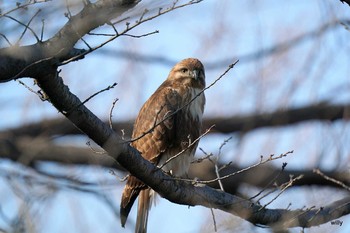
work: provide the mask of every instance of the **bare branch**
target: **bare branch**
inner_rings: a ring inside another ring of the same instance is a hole
[[[4,13],[0,13],[0,18],[5,16],[17,10],[22,9],[26,9],[28,6],[36,4],[43,3],[51,1],[52,0],[36,0],[34,1],[28,1],[27,3],[21,4],[16,4],[18,5],[14,8]]]
[[[126,34],[122,34],[119,36],[126,36],[134,38],[140,38],[155,34],[159,33],[158,29],[157,31],[156,29],[155,31],[147,33],[140,35],[134,35],[128,34],[124,33]]]
[[[4,17],[6,17],[16,22],[22,26],[26,27],[25,28],[25,29],[22,34],[19,38],[17,42],[16,43],[16,44],[20,41],[27,29],[28,29],[32,32],[33,36],[38,40],[36,41],[40,41],[38,37],[32,28],[29,27],[29,25],[32,20],[39,12],[39,10],[31,19],[28,23],[29,24],[25,24],[13,17],[8,15],[4,15]]]
[[[30,24],[35,17],[39,14],[41,10],[39,9],[31,18],[25,26],[25,28],[21,35],[18,39],[16,43],[16,44],[20,44],[19,43],[22,39],[25,34],[25,33],[27,30],[28,29],[32,32],[38,43],[39,42],[41,41],[34,31],[34,30],[29,27]]]
[[[197,138],[193,141],[194,142],[189,143],[189,145],[178,153],[173,156],[169,158],[162,164],[157,167],[160,169],[161,169],[167,164],[171,161],[173,160],[182,154],[190,148],[197,143],[198,143],[198,141],[210,132],[210,130],[215,126],[213,125]]]
[[[319,169],[314,169],[313,172],[321,176],[325,179],[334,183],[340,186],[349,191],[350,191],[350,187],[346,185],[342,182],[333,178],[330,177],[321,172]]]
[[[279,110],[269,113],[254,113],[245,115],[241,115],[229,117],[205,118],[203,121],[203,128],[208,128],[215,124],[215,126],[211,131],[211,133],[229,133],[240,132],[245,133],[263,127],[271,127],[284,126],[296,123],[313,120],[321,120],[334,121],[342,119],[346,120],[349,118],[350,104],[333,104],[317,103],[311,105],[298,108],[294,108],[283,110]],[[47,136],[60,134],[69,135],[81,134],[82,132],[78,130],[66,120],[60,119],[53,119],[35,123],[29,123],[25,125],[21,125],[17,128],[10,129],[0,132],[0,134],[6,134],[8,133],[19,136],[32,136],[34,137],[40,135],[44,132]],[[113,123],[113,128],[118,129],[124,129],[125,132],[132,132],[133,124],[133,120],[126,121],[118,121]]]
[[[112,116],[113,111],[117,101],[120,99],[116,98],[113,102],[110,110],[109,117],[109,125],[111,129],[113,129]]]
[[[320,36],[330,31],[331,30],[335,30],[339,28],[339,26],[344,26],[349,25],[350,19],[344,18],[339,20],[327,22],[314,30],[307,32],[304,34],[283,42],[275,44],[268,48],[244,54],[239,54],[235,57],[239,59],[241,64],[252,62],[263,59],[270,56],[289,50],[296,47],[309,40]],[[154,63],[161,64],[167,66],[177,62],[168,57],[163,55],[156,55],[137,53],[128,50],[105,50],[101,49],[103,56],[108,56],[122,58],[135,57],[138,62],[145,63]],[[227,66],[225,65],[230,62],[233,58],[224,58],[219,60],[208,62],[206,64],[206,69],[221,69]]]
[[[186,3],[178,5],[177,6],[175,1],[173,6],[163,11],[159,11],[158,14],[144,18],[144,15],[141,16],[139,20],[138,20],[133,24],[131,26],[130,22],[126,22],[126,28],[121,32],[116,34],[104,42],[99,45],[89,49],[89,50],[82,54],[78,55],[77,56],[64,61],[59,65],[64,65],[69,63],[75,59],[79,58],[80,56],[84,56],[96,50],[101,48],[112,41],[119,37],[123,35],[125,35],[132,36],[126,33],[144,23],[154,19],[160,16],[180,8],[194,4],[200,3],[200,2],[204,0],[196,0],[194,1],[190,1]],[[156,32],[150,33],[148,34],[153,34],[158,32],[156,31]],[[145,11],[144,14],[148,12],[149,11]],[[116,22],[118,23],[121,21],[119,20]],[[117,23],[112,23],[112,25],[116,24]],[[105,23],[110,23],[106,21]]]
[[[72,61],[84,57],[86,51],[81,49],[79,53],[71,52],[74,50],[73,46],[86,34],[96,28],[108,22],[113,18],[117,17],[137,4],[138,0],[118,0],[114,1],[106,0],[100,0],[95,3],[86,5],[78,14],[71,17],[68,21],[53,37],[46,41],[27,46],[13,46],[8,48],[0,49],[0,74],[1,72],[0,82],[6,82],[16,78],[27,77],[34,77],[46,70],[40,68],[40,61],[51,61],[51,63],[56,64],[61,61],[68,60]],[[26,25],[15,19],[14,20],[24,26]],[[5,17],[14,18],[8,15],[3,16]],[[31,69],[26,69],[26,67],[31,67]]]
[[[293,153],[293,151],[288,151],[288,152],[278,155],[280,156],[274,157],[274,155],[270,155],[267,159],[263,160],[263,156],[261,156],[261,160],[257,163],[238,171],[224,176],[218,177],[214,179],[202,181],[196,181],[188,179],[179,178],[175,178],[175,179],[180,180],[191,182],[194,182],[202,184],[207,184],[212,183],[217,181],[226,179],[230,177],[247,171],[251,169],[264,164],[271,161],[275,160],[280,159],[287,156],[288,155]]]
[[[289,182],[286,184],[281,186],[283,187],[279,193],[272,199],[264,205],[260,208],[262,209],[265,208],[269,205],[275,200],[284,192],[287,191],[285,190],[292,186],[294,182],[303,178],[303,175],[301,175],[295,178],[291,178]]]
[[[117,84],[118,83],[112,83],[114,84],[110,85],[107,87],[95,93],[82,102],[82,104],[85,104],[86,103],[96,96],[101,93],[109,90],[114,88]]]

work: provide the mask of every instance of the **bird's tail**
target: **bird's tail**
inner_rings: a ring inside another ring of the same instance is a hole
[[[122,194],[120,209],[120,215],[121,223],[122,227],[124,227],[129,214],[134,202],[142,189],[148,188],[144,184],[135,177],[133,176],[129,176],[126,184]]]
[[[151,203],[151,199],[150,194],[151,196],[151,189],[149,188],[147,188],[140,191],[138,205],[138,211],[136,224],[135,233],[147,233],[147,229],[148,215]]]

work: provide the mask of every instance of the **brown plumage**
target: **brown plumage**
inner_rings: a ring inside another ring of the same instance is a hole
[[[188,58],[176,64],[169,73],[168,77],[142,107],[135,122],[132,138],[140,138],[130,144],[137,149],[144,158],[159,166],[163,165],[166,160],[182,151],[183,149],[188,148],[187,150],[161,168],[168,172],[175,176],[183,176],[187,174],[190,163],[197,147],[198,142],[189,147],[190,144],[200,136],[205,100],[204,92],[201,94],[190,103],[191,100],[205,88],[205,74],[203,65],[198,59],[192,58]],[[139,196],[138,212],[135,233],[145,233],[147,230],[147,223],[148,213],[151,203],[151,198],[153,191],[134,176],[130,175],[128,179],[122,195],[120,212],[121,216],[121,223],[124,228],[128,215],[135,200]],[[152,128],[157,125],[152,131],[146,134]]]

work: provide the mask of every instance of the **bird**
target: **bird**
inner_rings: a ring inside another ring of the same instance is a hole
[[[202,127],[202,118],[206,101],[204,93],[205,85],[205,72],[204,67],[201,61],[195,58],[188,58],[179,62],[171,69],[167,78],[158,88],[144,104],[141,108],[134,124],[131,146],[138,150],[143,157],[162,169],[169,174],[176,177],[186,177],[197,147]],[[124,228],[130,211],[137,197],[139,196],[135,233],[147,233],[147,228],[148,214],[155,194],[154,191],[130,173],[122,194],[120,209],[121,224]]]

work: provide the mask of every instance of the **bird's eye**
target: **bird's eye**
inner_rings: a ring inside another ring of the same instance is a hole
[[[183,73],[185,73],[189,70],[186,68],[185,68],[181,69],[182,74]]]

